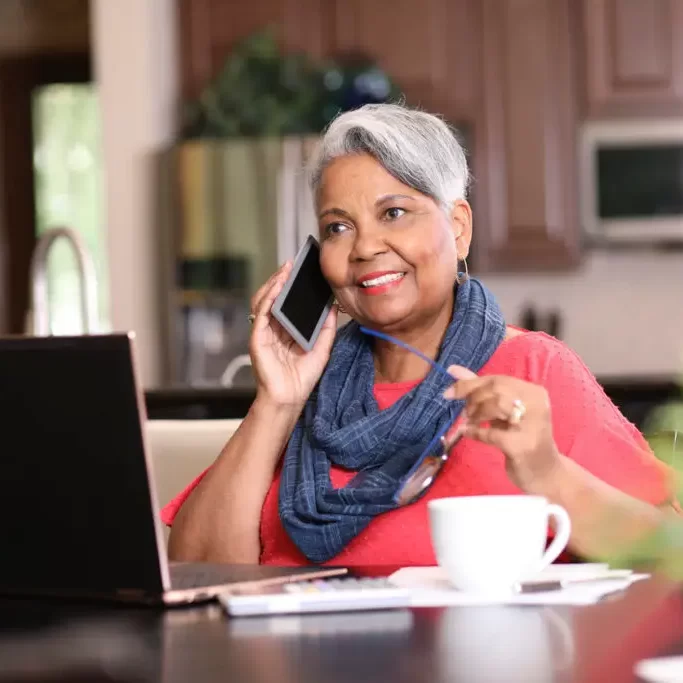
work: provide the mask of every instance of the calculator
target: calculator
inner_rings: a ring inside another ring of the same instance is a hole
[[[345,576],[341,578],[295,582],[270,587],[245,587],[224,592],[218,595],[219,602],[228,615],[235,617],[240,616],[333,612],[397,609],[410,607],[411,601],[410,593],[408,589],[395,586],[385,578],[350,577]]]

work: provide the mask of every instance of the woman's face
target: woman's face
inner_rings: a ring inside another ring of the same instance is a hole
[[[471,235],[471,211],[468,202],[458,201],[448,215],[429,197],[405,185],[388,173],[381,164],[369,155],[351,155],[335,159],[324,171],[318,196],[318,211],[321,248],[321,267],[340,304],[358,322],[389,331],[410,328],[445,313],[450,317],[458,258],[467,257]]]

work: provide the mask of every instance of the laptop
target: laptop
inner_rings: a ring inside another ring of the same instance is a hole
[[[78,597],[166,605],[177,605],[210,600],[224,591],[250,585],[272,585],[345,573],[346,569],[284,568],[250,565],[210,565],[168,562],[153,480],[152,463],[144,440],[145,406],[135,367],[132,333],[73,337],[17,337],[0,339],[0,541],[3,549],[0,564],[0,595]]]

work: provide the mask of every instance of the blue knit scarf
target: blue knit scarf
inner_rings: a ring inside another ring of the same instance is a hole
[[[438,430],[455,421],[464,403],[444,399],[441,394],[451,382],[433,368],[422,382],[387,409],[380,411],[373,394],[374,376],[373,341],[361,332],[357,323],[352,321],[339,331],[327,366],[316,388],[310,396],[291,436],[284,458],[279,497],[279,512],[285,530],[296,545],[311,562],[322,563],[334,557],[379,514],[396,508],[393,498],[400,482]],[[487,362],[505,336],[505,322],[494,296],[477,280],[469,279],[457,287],[453,314],[437,360],[443,366],[462,365],[476,372]],[[344,488],[334,489],[330,480],[330,464],[358,472]]]

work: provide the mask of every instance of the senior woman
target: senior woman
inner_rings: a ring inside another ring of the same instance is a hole
[[[212,467],[165,508],[161,517],[172,527],[168,550],[172,559],[289,565],[306,563],[424,565],[435,564],[428,526],[427,500],[451,496],[525,493],[542,495],[566,508],[573,522],[570,550],[582,557],[604,553],[608,542],[628,541],[655,526],[671,502],[667,474],[638,432],[615,408],[577,355],[548,335],[508,327],[494,297],[481,283],[463,274],[472,236],[472,211],[466,199],[469,177],[465,153],[451,130],[439,117],[397,105],[370,105],[339,116],[324,134],[310,175],[319,224],[321,270],[351,321],[337,333],[337,312],[332,311],[312,352],[304,353],[268,314],[292,267],[288,262],[253,296],[253,329],[250,349],[258,390],[249,412]],[[395,493],[431,440],[453,425],[464,432],[438,476],[417,496],[403,502]],[[399,344],[363,335],[360,325],[398,338],[450,370],[455,383]],[[608,519],[609,538],[598,531]]]

